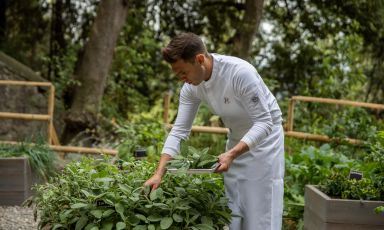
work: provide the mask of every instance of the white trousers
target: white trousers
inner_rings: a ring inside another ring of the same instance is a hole
[[[274,125],[271,134],[259,144],[259,145],[235,159],[230,168],[224,175],[224,180],[226,195],[229,199],[229,206],[232,211],[232,220],[230,226],[230,230],[281,230],[282,222],[283,205],[284,185],[283,181],[284,173],[284,134],[282,125]],[[227,143],[227,150],[239,142],[229,140]]]

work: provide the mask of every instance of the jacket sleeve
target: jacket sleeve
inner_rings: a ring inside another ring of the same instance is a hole
[[[179,100],[178,114],[177,115],[176,120],[164,144],[162,152],[170,155],[174,156],[180,152],[180,144],[181,140],[186,140],[190,133],[192,124],[198,110],[200,104],[200,100],[194,95],[192,91],[191,86],[184,84],[181,90]]]
[[[233,83],[235,95],[240,98],[240,100],[248,114],[253,125],[248,131],[242,138],[241,141],[246,143],[250,149],[257,145],[271,133],[273,124],[272,119],[271,113],[268,104],[268,96],[271,96],[269,91],[259,75],[255,69],[250,67],[242,68],[238,71]]]

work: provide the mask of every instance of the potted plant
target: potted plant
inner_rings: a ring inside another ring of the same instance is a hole
[[[305,190],[304,228],[313,230],[322,229],[384,229],[384,213],[380,212],[381,208],[384,204],[384,132],[380,132],[377,139],[373,141],[369,144],[367,153],[356,166],[361,173],[356,174],[355,172],[344,169],[335,169],[332,175],[318,186],[306,185]]]

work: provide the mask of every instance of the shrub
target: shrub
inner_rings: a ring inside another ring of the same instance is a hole
[[[36,201],[40,216],[39,227],[50,226],[54,229],[146,229],[222,229],[230,220],[230,211],[227,205],[227,200],[224,196],[224,191],[221,176],[209,174],[203,175],[191,175],[181,174],[164,176],[161,188],[151,191],[149,187],[142,187],[143,183],[150,177],[155,169],[156,164],[145,161],[138,161],[124,162],[118,165],[108,164],[109,158],[99,159],[85,158],[81,161],[70,163],[66,166],[62,174],[58,176],[50,183],[39,186]]]

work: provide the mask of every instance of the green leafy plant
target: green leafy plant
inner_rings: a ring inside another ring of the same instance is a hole
[[[352,169],[357,169],[362,172],[364,176],[361,180],[349,179],[348,174],[348,170],[351,170],[352,168],[342,171],[335,170],[332,175],[321,183],[320,189],[330,196],[346,199],[384,200],[384,197],[384,158],[383,141],[384,139],[383,130],[376,135],[376,138],[371,139],[371,142],[367,145],[365,157],[361,161],[356,160],[355,167]]]
[[[299,145],[292,150],[300,152],[291,152],[290,154],[286,154],[285,161],[286,169],[284,181],[284,212],[283,216],[285,221],[284,225],[295,225],[294,229],[300,229],[303,224],[304,200],[304,189],[306,184],[318,184],[328,178],[332,173],[335,168],[342,170],[347,170],[354,165],[354,162],[339,152],[335,152],[331,145],[325,144],[319,147],[301,145],[304,147],[298,149]],[[298,144],[295,141],[294,144]]]
[[[222,179],[216,175],[165,175],[160,188],[151,191],[149,187],[143,187],[143,183],[150,177],[155,169],[156,164],[145,161],[138,161],[124,162],[119,166],[108,163],[110,158],[100,159],[85,158],[81,161],[69,163],[64,169],[62,174],[57,176],[51,183],[37,187],[38,194],[35,200],[40,216],[39,227],[49,226],[53,229],[130,229],[134,230],[147,229],[189,229],[193,230],[214,229],[221,229],[230,222],[230,213],[224,193]]]
[[[191,146],[190,146],[185,142],[181,142],[180,154],[176,155],[172,160],[168,161],[168,165],[167,163],[168,168],[189,169],[202,169],[211,168],[213,164],[217,162],[217,156],[209,154],[208,155],[209,148],[205,148],[201,151]]]
[[[165,131],[161,123],[153,119],[147,118],[141,118],[141,120],[122,125],[116,130],[119,135],[119,139],[122,140],[118,148],[119,152],[118,155],[120,159],[127,160],[133,156],[134,151],[138,148],[144,148],[147,150],[148,160],[151,161],[156,161],[159,157],[165,135]]]

